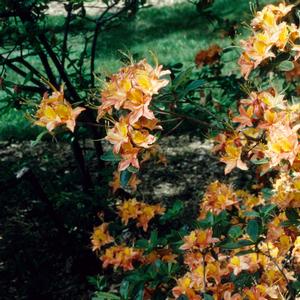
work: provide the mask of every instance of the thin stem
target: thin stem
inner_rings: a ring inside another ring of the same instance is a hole
[[[64,26],[64,34],[62,46],[61,51],[61,63],[63,68],[64,68],[66,56],[67,54],[67,48],[69,32],[72,15],[73,4],[71,2],[67,2],[69,3],[65,4],[65,8],[67,12],[67,15]]]
[[[209,127],[215,129],[220,129],[220,128],[213,125],[207,122],[188,116],[176,113],[175,112],[162,110],[158,108],[156,108],[156,112],[161,114],[168,115],[172,115],[182,119],[188,120],[200,125]]]

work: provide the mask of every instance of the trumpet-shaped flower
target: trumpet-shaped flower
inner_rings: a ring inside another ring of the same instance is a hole
[[[94,228],[93,234],[92,234],[91,238],[91,242],[93,246],[92,249],[93,251],[98,250],[103,246],[110,243],[114,241],[113,237],[110,236],[108,229],[108,223],[103,223],[99,226]]]
[[[107,136],[104,138],[114,145],[113,149],[114,153],[119,153],[120,151],[121,146],[125,143],[128,143],[129,140],[128,135],[128,124],[125,118],[121,118],[120,121],[115,123],[114,127],[110,129],[107,132]]]
[[[100,258],[102,260],[103,264],[103,268],[105,268],[109,266],[109,265],[113,265],[115,269],[116,268],[120,267],[125,271],[132,270],[134,269],[133,264],[134,261],[137,261],[141,259],[142,255],[142,251],[137,249],[120,245],[116,246],[113,246],[109,248],[107,248],[105,252]]]
[[[120,216],[122,221],[125,225],[127,225],[129,220],[132,219],[136,219],[137,221],[137,227],[142,227],[144,231],[147,231],[149,222],[157,215],[160,215],[164,213],[165,209],[165,208],[160,205],[161,204],[152,205],[137,201],[136,199],[132,199],[125,201],[117,207]]]
[[[225,174],[227,174],[231,172],[236,167],[243,170],[247,170],[248,168],[246,164],[241,160],[242,148],[237,146],[233,143],[232,143],[225,145],[225,153],[221,159],[219,160],[222,162],[226,164],[225,170]]]
[[[188,235],[183,238],[184,242],[184,243],[180,248],[180,249],[185,250],[202,250],[209,247],[220,240],[217,238],[212,237],[213,234],[212,229],[203,230],[199,230],[197,229],[193,231]]]
[[[73,132],[76,124],[76,119],[81,112],[85,110],[85,108],[79,107],[73,109],[70,103],[65,100],[64,95],[63,89],[60,91],[54,91],[50,97],[46,93],[44,96],[37,112],[35,116],[36,119],[35,124],[41,126],[46,127],[49,132],[53,131],[57,127],[62,125],[66,125],[69,130]]]
[[[138,155],[141,149],[141,148],[134,147],[130,142],[122,144],[120,151],[121,159],[121,161],[119,162],[118,169],[120,171],[122,171],[129,167],[130,165],[138,169],[140,167],[138,159]]]
[[[268,143],[268,149],[265,153],[266,157],[270,158],[270,166],[272,167],[276,166],[283,160],[288,160],[292,166],[294,160],[299,150],[298,137],[297,133],[298,125],[292,128],[286,123],[279,122],[275,124],[269,128]]]

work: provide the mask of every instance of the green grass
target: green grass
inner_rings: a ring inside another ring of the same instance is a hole
[[[234,42],[228,37],[224,37],[224,24],[220,24],[215,20],[210,20],[196,11],[195,6],[190,3],[184,3],[167,7],[141,9],[134,19],[123,22],[106,31],[100,33],[96,58],[96,72],[102,74],[109,74],[117,70],[121,65],[120,52],[128,52],[139,58],[151,58],[150,50],[156,54],[160,63],[166,65],[181,62],[186,67],[193,65],[195,55],[200,49],[204,49],[216,43],[223,47],[229,46]],[[37,132],[25,118],[23,113],[13,110],[0,117],[0,139],[14,138],[19,139],[32,138]],[[236,22],[238,24],[251,17],[248,0],[240,0],[238,5],[232,5],[233,0],[216,0],[211,10],[224,19]],[[72,23],[69,45],[73,58],[78,58],[82,50],[84,37],[92,34],[92,26],[84,23],[80,20]],[[58,40],[62,39],[62,31],[64,18],[60,16],[48,16],[44,24],[50,28],[49,32],[53,32],[53,37]],[[38,67],[40,62],[33,59],[29,62]],[[8,78],[13,78],[15,82],[15,74],[8,74]],[[87,60],[85,67],[90,68]],[[24,80],[19,77],[19,84]],[[271,3],[266,0],[260,2]]]

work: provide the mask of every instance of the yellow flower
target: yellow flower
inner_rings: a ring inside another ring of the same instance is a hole
[[[134,197],[134,199],[130,199],[125,201],[121,204],[117,206],[118,211],[122,221],[125,225],[127,225],[129,220],[131,219],[135,219],[139,222],[137,222],[137,227],[142,227],[144,231],[147,231],[150,220],[154,218],[156,216],[154,215],[163,214],[165,210],[160,204],[152,205],[137,201]]]
[[[201,230],[197,229],[193,231],[188,235],[183,238],[184,243],[180,248],[180,249],[185,250],[196,250],[207,248],[220,240],[217,238],[212,238],[213,233],[212,229]]]
[[[91,242],[93,246],[92,249],[93,251],[98,250],[103,246],[110,243],[114,241],[113,237],[111,237],[108,231],[108,223],[104,223],[99,226],[94,228],[93,234],[92,234],[91,238]]]
[[[123,268],[124,271],[132,270],[134,269],[133,262],[136,261],[140,260],[142,256],[142,251],[137,249],[132,248],[120,245],[118,246],[113,246],[107,249],[106,250],[104,254],[100,257],[103,263],[103,268],[105,268],[109,266],[109,265],[113,265],[115,268],[119,267]]]
[[[114,145],[114,147],[113,149],[114,153],[119,153],[121,148],[122,144],[126,143],[129,141],[128,134],[128,124],[126,119],[125,118],[121,118],[120,121],[115,123],[114,127],[110,129],[107,132],[107,136],[104,138]]]
[[[243,170],[247,170],[248,168],[246,164],[241,160],[242,148],[237,146],[233,143],[228,143],[225,147],[225,155],[219,160],[222,162],[226,164],[225,171],[225,175],[231,172],[236,167]]]
[[[63,89],[62,87],[61,91],[54,91],[50,97],[46,93],[44,96],[39,106],[39,108],[35,116],[36,119],[35,124],[39,126],[46,127],[50,132],[54,130],[57,126],[65,125],[69,130],[73,132],[76,124],[76,119],[81,112],[85,110],[85,108],[79,107],[73,109],[69,102],[65,101]]]

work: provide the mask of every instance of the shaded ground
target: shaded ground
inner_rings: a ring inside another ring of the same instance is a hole
[[[55,299],[89,299],[90,294],[86,276],[95,274],[100,271],[100,265],[96,258],[89,248],[89,234],[92,229],[101,200],[101,186],[97,195],[87,195],[82,193],[76,166],[69,146],[63,143],[43,142],[33,148],[29,141],[20,143],[0,142],[0,196],[1,200],[0,219],[0,258],[0,287],[2,291],[6,291],[1,299]],[[147,201],[161,201],[166,204],[171,203],[177,199],[183,200],[189,208],[189,217],[198,215],[199,200],[206,185],[216,179],[224,179],[223,167],[210,152],[211,144],[207,142],[203,143],[199,139],[186,136],[176,137],[172,136],[161,140],[161,146],[168,159],[167,167],[147,162],[139,175],[142,181],[138,191],[138,198]],[[52,214],[44,200],[39,198],[32,188],[32,184],[26,181],[7,187],[3,186],[3,182],[12,176],[24,166],[31,167],[48,197],[56,215]],[[89,146],[86,146],[86,156],[92,169],[94,178],[97,174],[97,166],[89,151]],[[243,184],[247,178],[243,178],[236,173],[225,180],[235,181],[239,176],[239,182]],[[66,232],[60,230],[59,220],[64,224]]]

